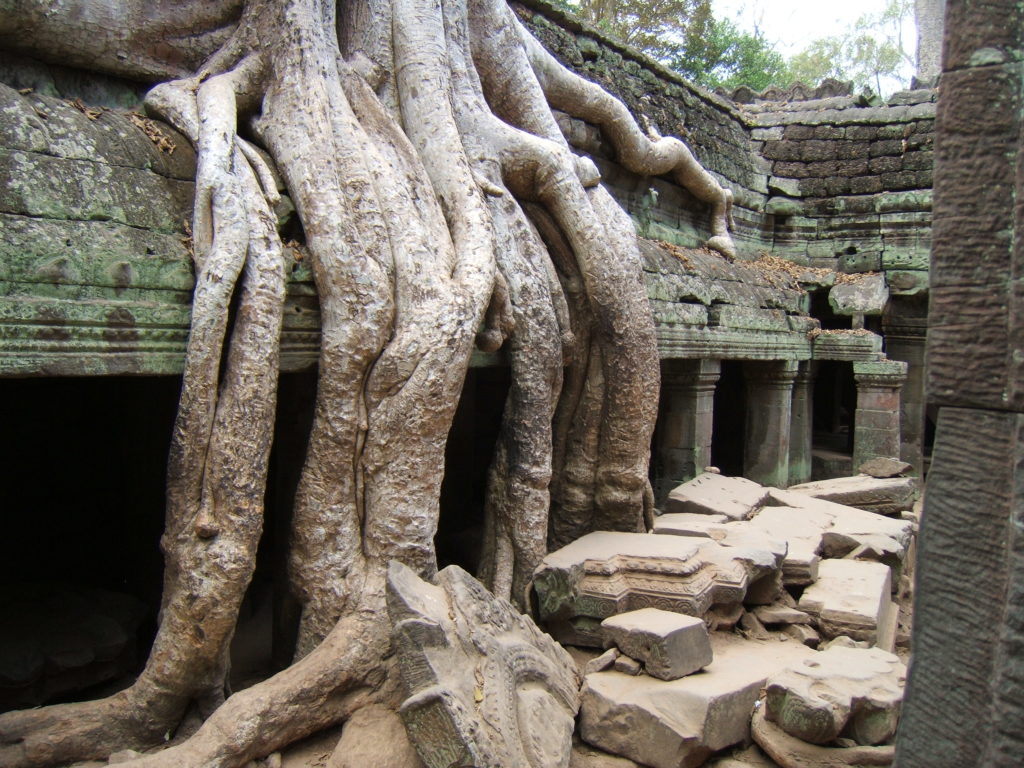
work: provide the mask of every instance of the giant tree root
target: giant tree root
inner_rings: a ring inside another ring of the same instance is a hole
[[[52,765],[160,743],[172,735],[187,707],[197,707],[207,721],[189,740],[137,761],[146,766],[237,766],[342,719],[365,702],[397,703],[383,590],[383,569],[395,559],[428,579],[436,570],[434,546],[445,443],[475,340],[488,349],[507,344],[513,381],[490,477],[483,576],[495,593],[526,606],[531,575],[550,543],[561,544],[596,527],[636,531],[651,500],[646,471],[658,396],[658,357],[632,224],[602,187],[594,164],[571,153],[552,116],[552,106],[601,125],[630,168],[641,173],[671,173],[712,208],[710,245],[730,254],[729,197],[679,140],[645,138],[621,103],[564,69],[524,31],[501,0],[319,0],[186,0],[178,5],[188,42],[169,41],[163,70],[146,23],[168,26],[162,14],[132,8],[130,29],[102,29],[78,45],[95,45],[105,67],[118,74],[166,79],[149,93],[148,107],[191,138],[198,155],[194,218],[197,279],[183,388],[168,468],[165,583],[159,631],[146,668],[132,687],[110,699],[0,715],[0,764],[13,768]],[[224,701],[229,642],[255,559],[275,401],[285,268],[270,206],[277,200],[276,178],[251,141],[268,151],[299,213],[320,300],[322,329],[316,412],[295,504],[289,569],[292,589],[302,608],[295,664],[272,678]],[[58,31],[87,10],[85,0],[70,0],[35,20]],[[33,54],[60,57],[64,47],[33,36]],[[137,57],[106,54],[134,39],[146,44]],[[232,302],[238,306],[230,342],[224,345]],[[206,60],[190,75],[181,63]]]

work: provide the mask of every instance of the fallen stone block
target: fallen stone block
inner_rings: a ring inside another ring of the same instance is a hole
[[[387,573],[387,603],[399,665],[408,696],[398,711],[426,768],[448,768],[453,765],[499,768],[512,765],[568,768],[577,709],[579,678],[571,656],[508,602],[495,597],[461,568],[450,566],[436,575],[437,586],[422,580],[409,568],[393,560]]]
[[[714,661],[701,672],[674,681],[663,681],[647,676],[631,677],[613,672],[605,672],[589,675],[585,679],[580,712],[580,734],[585,741],[607,752],[625,757],[652,768],[686,768],[703,764],[711,754],[748,738],[751,713],[767,676],[815,652],[795,643],[743,641],[731,635],[720,638],[717,634],[712,640],[715,653]]]
[[[730,477],[714,473],[702,473],[695,478],[671,490],[665,505],[665,513],[688,513],[722,515],[732,520],[742,520],[750,516],[767,499],[767,490],[755,482],[739,477]]]
[[[737,748],[723,756],[716,757],[706,764],[707,768],[777,768],[776,764],[769,759],[755,744],[743,749]]]
[[[643,663],[647,674],[663,680],[674,680],[695,672],[711,663],[713,656],[706,625],[702,619],[653,608],[646,608],[610,617],[601,623],[606,645],[614,644],[621,652]]]
[[[610,648],[603,653],[587,662],[584,666],[583,673],[584,675],[602,671],[611,668],[620,654],[617,648]]]
[[[813,627],[803,624],[786,625],[783,630],[784,634],[810,648],[818,648],[821,642],[821,638],[819,634]]]
[[[625,655],[621,654],[615,658],[612,669],[616,672],[631,676],[636,676],[640,674],[642,670],[641,663],[637,660]]]
[[[824,530],[832,524],[833,517],[828,514],[795,507],[769,506],[764,508],[749,522],[750,526],[759,530],[772,539],[782,538],[786,543],[786,552],[782,565],[782,583],[789,585],[808,585],[816,580],[820,559],[821,537]]]
[[[766,506],[750,523],[760,525],[776,535],[785,535],[786,527],[790,528],[788,563],[789,578],[786,583],[794,584],[802,577],[806,579],[810,564],[810,551],[828,558],[849,557],[878,560],[894,569],[893,582],[897,584],[913,540],[913,524],[909,521],[887,517],[876,513],[799,493],[770,488],[769,504],[782,506]],[[803,512],[780,512],[779,509],[799,509]],[[783,569],[785,575],[788,566],[784,562]],[[810,583],[813,579],[802,582]]]
[[[874,644],[878,641],[880,627],[884,628],[891,611],[891,570],[879,562],[845,560],[825,560],[820,563],[817,581],[805,589],[798,604],[799,608],[813,616],[818,629],[826,637],[831,638],[843,635]]]
[[[650,606],[703,619],[713,608],[742,604],[748,585],[777,569],[777,555],[769,550],[726,546],[705,538],[614,532],[594,532],[546,556],[533,576],[541,622],[555,638],[564,643],[589,647],[604,647],[600,624],[607,617]]]
[[[730,519],[723,514],[666,513],[655,518],[651,532],[655,533],[712,538],[711,532]]]
[[[739,621],[739,626],[745,636],[751,639],[758,640],[767,640],[770,636],[766,629],[760,621],[754,614],[745,611]]]
[[[573,745],[569,768],[642,768],[633,761],[625,758],[614,756],[577,740]]]
[[[763,624],[770,625],[782,624],[787,625],[811,623],[811,616],[804,611],[782,604],[756,606],[752,612]]]
[[[876,478],[864,474],[818,481],[791,486],[788,490],[794,493],[799,493],[889,516],[898,516],[900,512],[912,509],[918,493],[916,479],[908,477]]]
[[[905,684],[906,668],[895,655],[876,648],[868,649],[833,647],[776,674],[768,679],[765,705],[766,717],[790,735],[809,743],[825,745],[842,736],[860,745],[873,746],[887,742],[895,735]]]
[[[837,284],[832,287],[829,292],[829,302],[835,314],[844,315],[864,314],[875,315],[881,314],[889,297],[889,292],[883,273],[861,275],[851,281]]]
[[[751,724],[751,735],[759,747],[781,768],[841,768],[845,766],[891,766],[895,756],[895,747],[891,745],[879,746],[825,747],[807,743],[788,734],[766,718],[763,707],[759,707],[754,713]]]
[[[400,716],[389,708],[379,705],[371,705],[359,709],[346,721],[341,737],[328,762],[327,768],[364,768],[371,765],[377,768],[425,768],[410,740]]]
[[[863,463],[857,470],[860,474],[864,474],[872,477],[881,479],[895,477],[907,474],[913,469],[912,465],[897,458],[887,457],[875,457]]]

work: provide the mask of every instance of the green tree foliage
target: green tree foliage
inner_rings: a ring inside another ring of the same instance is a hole
[[[710,0],[580,0],[572,5],[578,15],[609,35],[646,53],[655,59],[669,65],[698,47],[710,35],[714,22]]]
[[[743,84],[759,91],[771,85],[782,85],[790,80],[787,64],[784,58],[765,38],[759,30],[752,33],[741,30],[730,20],[713,19],[707,36],[688,47],[671,62],[671,66],[698,83],[711,88],[722,87],[729,91]]]
[[[740,30],[732,21],[717,19],[713,16],[710,0],[580,0],[571,6],[577,14],[604,32],[644,52],[696,82],[711,88],[720,86],[730,89],[744,84],[759,90],[786,78],[786,61],[759,32],[750,33]]]

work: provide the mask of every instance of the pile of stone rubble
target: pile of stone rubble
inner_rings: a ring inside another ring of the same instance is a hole
[[[709,472],[675,489],[649,533],[594,532],[547,556],[535,574],[537,622],[551,637],[456,569],[445,569],[435,587],[393,567],[389,585],[399,658],[410,694],[400,713],[426,766],[602,768],[773,765],[795,767],[890,764],[906,669],[894,651],[908,641],[906,604],[914,555],[914,480],[863,475],[779,490]],[[836,502],[837,498],[890,512],[891,516]]]

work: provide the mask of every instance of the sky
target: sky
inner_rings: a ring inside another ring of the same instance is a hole
[[[881,13],[887,0],[847,0],[843,2],[828,0],[711,0],[716,17],[732,19],[741,29],[752,32],[757,26],[769,42],[774,43],[777,50],[788,58],[803,49],[814,39],[840,34],[850,27],[863,15]],[[914,54],[916,34],[912,20],[904,25],[903,34],[905,49]],[[888,87],[883,82],[883,90],[892,90],[892,86]],[[905,74],[908,79],[912,71]]]
[[[828,0],[712,0],[716,17],[733,19],[741,29],[752,31],[757,24],[768,40],[777,43],[779,51],[788,56],[802,49],[813,39],[834,35],[851,26],[862,15],[880,13],[886,4],[885,0],[848,0],[839,4]]]

